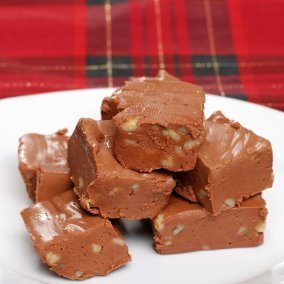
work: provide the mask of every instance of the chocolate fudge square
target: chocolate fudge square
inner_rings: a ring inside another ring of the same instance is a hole
[[[175,182],[170,174],[158,172],[146,173],[137,172],[123,167],[115,158],[113,152],[113,145],[116,129],[112,120],[95,121],[95,120],[82,118],[78,123],[68,143],[68,160],[72,179],[75,185],[75,192],[79,196],[81,204],[85,209],[92,213],[100,215],[107,218],[119,218],[138,219],[151,218],[155,217],[166,204],[171,193],[175,186]]]
[[[265,203],[260,194],[243,202],[240,206],[229,209],[216,216],[214,216],[197,203],[191,203],[184,199],[173,195],[170,199],[168,204],[152,222],[154,233],[154,247],[157,252],[161,254],[168,254],[207,250],[231,248],[252,247],[257,246],[263,243],[263,234],[267,212],[265,207]]]
[[[102,119],[109,119],[113,117],[117,130],[114,147],[114,152],[117,159],[124,167],[143,172],[150,172],[156,169],[166,169],[172,171],[184,171],[192,169],[196,162],[197,151],[205,136],[204,125],[203,121],[204,117],[203,111],[205,98],[205,94],[202,88],[179,80],[173,77],[164,71],[161,71],[156,78],[135,78],[125,83],[127,84],[118,90],[110,97],[104,99],[101,107]]]
[[[28,195],[34,201],[40,202],[48,199],[65,191],[72,189],[73,185],[69,177],[69,168],[67,164],[67,143],[68,137],[65,135],[68,130],[62,130],[50,135],[44,135],[33,133],[29,133],[22,136],[19,140],[18,156],[19,162],[19,169],[25,184]]]
[[[73,191],[67,191],[59,196],[55,196],[50,200],[38,203],[29,208],[23,210],[21,214],[36,252],[43,262],[48,265],[51,270],[64,277],[74,280],[79,280],[98,275],[105,275],[130,261],[127,247],[121,235],[116,227],[108,220],[101,217],[89,214],[80,208],[77,198]]]
[[[269,141],[259,136],[242,126],[237,122],[229,120],[220,112],[216,112],[205,123],[207,133],[205,141],[199,149],[197,161],[195,168],[191,171],[177,174],[179,181],[175,192],[192,201],[197,201],[203,205],[208,211],[216,215],[222,211],[241,203],[243,200],[255,195],[272,186],[273,180],[272,162],[273,158],[271,145]]]

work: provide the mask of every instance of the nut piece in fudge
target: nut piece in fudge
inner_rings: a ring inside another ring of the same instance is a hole
[[[203,111],[205,98],[205,94],[202,88],[179,80],[173,77],[164,71],[161,71],[156,78],[135,78],[127,82],[125,86],[118,90],[110,97],[104,99],[101,107],[102,119],[109,119],[113,117],[117,130],[114,147],[114,152],[116,157],[123,166],[132,169],[143,172],[150,172],[156,169],[162,168],[172,171],[184,171],[192,169],[196,162],[197,151],[205,136],[203,121],[204,116]]]
[[[123,167],[115,158],[113,154],[113,143],[115,135],[115,126],[112,120],[97,121],[82,118],[78,123],[74,132],[68,142],[68,161],[70,168],[71,178],[75,185],[75,191],[79,197],[82,206],[91,213],[99,214],[104,217],[111,218],[121,218],[136,219],[151,218],[155,217],[166,204],[172,191],[175,186],[175,182],[171,175],[159,172],[145,173],[137,172]]]
[[[51,270],[64,277],[71,279],[84,279],[98,275],[105,275],[130,261],[127,247],[117,228],[108,220],[98,216],[91,215],[80,208],[77,198],[73,191],[68,191],[51,199],[36,204],[22,211],[22,216],[34,247],[41,260],[48,265]]]
[[[19,169],[25,184],[28,195],[34,201],[41,202],[39,201],[47,200],[54,196],[71,189],[73,186],[69,176],[69,168],[67,164],[67,141],[68,139],[66,135],[67,130],[62,130],[52,135],[44,135],[32,133],[23,135],[19,140],[18,156],[19,162]]]
[[[191,203],[179,197],[172,195],[168,204],[152,222],[154,234],[154,244],[155,250],[159,253],[164,254],[181,253],[201,250],[233,248],[250,247],[258,246],[263,243],[263,234],[267,212],[265,206],[265,202],[259,194],[245,201],[238,207],[231,208],[216,216],[211,215],[210,213],[197,203]]]
[[[273,182],[272,159],[272,149],[269,141],[257,135],[251,131],[243,127],[237,122],[229,120],[220,112],[216,112],[205,123],[207,132],[205,141],[199,149],[197,161],[195,168],[191,171],[177,174],[179,180],[176,192],[185,198],[192,201],[196,198],[207,210],[215,215],[226,209],[233,207],[251,196],[253,196],[267,188],[271,187]]]

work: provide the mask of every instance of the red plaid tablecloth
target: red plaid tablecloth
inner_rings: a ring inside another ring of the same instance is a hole
[[[120,86],[129,76],[156,75],[158,69],[163,68],[182,79],[204,86],[207,92],[251,101],[284,110],[284,0],[43,0],[2,0],[0,4],[0,98],[51,91],[82,88]]]

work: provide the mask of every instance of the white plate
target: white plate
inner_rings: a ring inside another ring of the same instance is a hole
[[[152,248],[151,234],[144,231],[137,222],[132,222],[125,237],[133,259],[131,263],[105,277],[96,277],[83,283],[134,283],[138,284],[151,283],[211,283],[237,283],[256,276],[266,271],[284,259],[284,145],[284,113],[260,106],[231,99],[214,96],[207,96],[206,109],[207,116],[215,110],[221,110],[229,117],[239,121],[248,128],[252,129],[258,134],[268,138],[272,142],[274,153],[274,162],[275,180],[273,188],[268,190],[264,193],[269,212],[264,244],[256,248],[235,249],[198,252],[164,256],[156,254]],[[23,184],[17,169],[17,154],[18,138],[23,134],[28,132],[51,133],[66,126],[72,131],[79,117],[91,117],[99,120],[100,114],[100,105],[102,97],[111,94],[112,89],[97,89],[72,91],[9,99],[0,101],[0,186],[1,190],[0,203],[0,266],[13,270],[15,274],[11,278],[23,279],[21,275],[25,275],[35,279],[35,283],[41,281],[45,283],[71,283],[65,279],[58,277],[41,264],[32,247],[19,212],[31,204],[26,195]]]

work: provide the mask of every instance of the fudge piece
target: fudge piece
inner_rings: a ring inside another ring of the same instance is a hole
[[[265,202],[260,195],[251,198],[243,202],[239,207],[235,207],[225,211],[217,216],[212,215],[197,203],[191,203],[179,197],[172,195],[168,204],[152,222],[154,233],[154,247],[157,252],[163,254],[180,253],[200,250],[232,248],[249,247],[257,246],[263,243],[263,233],[265,226],[265,221],[267,213],[265,206]]]
[[[69,168],[67,164],[67,143],[68,137],[65,135],[67,131],[66,129],[59,131],[52,135],[44,135],[32,133],[26,134],[19,139],[19,146],[18,150],[19,162],[19,169],[26,186],[27,193],[32,200],[38,202],[49,199],[54,196],[73,188],[72,182],[69,177]]]
[[[135,78],[127,82],[126,85],[117,91],[110,97],[104,99],[101,107],[102,119],[109,119],[113,117],[117,130],[114,148],[114,152],[116,157],[123,166],[132,169],[143,172],[150,172],[156,169],[163,168],[172,171],[184,171],[192,169],[196,162],[197,150],[204,138],[205,134],[203,122],[204,115],[203,112],[205,97],[203,88],[178,80],[164,71],[159,73],[156,78]]]
[[[113,154],[113,142],[115,135],[115,127],[112,120],[97,121],[82,118],[78,123],[74,132],[68,142],[68,161],[70,168],[71,178],[75,185],[75,191],[79,197],[83,208],[94,214],[99,214],[104,217],[111,218],[121,218],[136,219],[151,218],[155,217],[166,204],[172,191],[175,186],[175,182],[171,175],[162,172],[144,173],[140,173],[123,167],[115,158]]]
[[[51,270],[60,275],[70,279],[84,279],[93,276],[106,274],[130,261],[127,247],[118,230],[110,221],[99,216],[94,216],[89,214],[80,208],[77,198],[73,191],[68,191],[51,199],[36,204],[22,211],[21,214],[34,247],[41,260],[49,266]]]
[[[185,198],[194,201],[198,200],[207,210],[216,215],[222,211],[241,203],[243,200],[255,195],[267,188],[271,187],[273,182],[272,159],[272,149],[269,141],[255,134],[251,131],[241,126],[238,122],[232,121],[227,118],[220,112],[216,112],[207,120],[205,124],[207,132],[205,141],[199,149],[197,161],[195,168],[191,171],[177,174],[179,180],[176,192]]]

